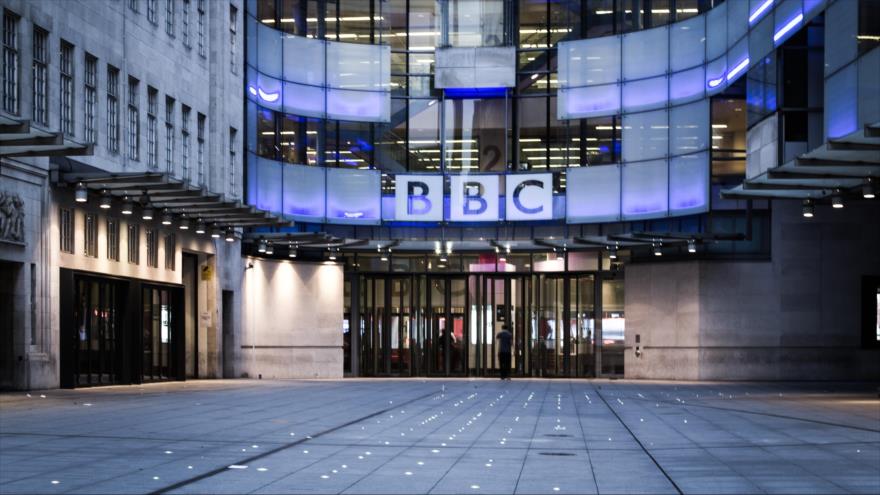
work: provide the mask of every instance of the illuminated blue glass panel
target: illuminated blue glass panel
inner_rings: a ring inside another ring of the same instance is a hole
[[[620,220],[620,193],[621,169],[619,165],[600,165],[602,166],[576,167],[566,169],[566,222],[571,223],[581,223],[611,221]]]
[[[824,108],[826,137],[830,139],[842,137],[857,130],[858,126],[857,87],[858,81],[857,64],[851,64],[827,79],[825,89],[825,110]]]
[[[678,71],[704,64],[706,49],[706,36],[705,29],[706,17],[701,15],[687,20],[670,25],[670,51],[670,71]]]
[[[713,60],[724,55],[727,49],[727,20],[726,16],[728,4],[726,2],[706,12],[706,16],[707,60]]]
[[[666,160],[656,160],[641,163],[623,164],[622,169],[622,220],[632,220],[661,217],[666,215],[668,211],[668,169]]]
[[[620,87],[615,83],[602,86],[559,89],[558,114],[559,119],[566,119],[578,117],[587,117],[613,114],[620,111]]]
[[[286,35],[283,39],[284,80],[304,84],[319,86],[325,86],[325,51],[328,44],[324,41],[307,38],[300,36]]]
[[[331,168],[326,168],[326,192],[326,214],[328,223],[355,224],[375,225],[381,223],[381,194],[380,190],[381,174],[376,170],[355,170]]]
[[[327,117],[333,119],[356,121],[387,121],[390,117],[390,100],[386,93],[367,91],[354,91],[329,88],[327,92]]]
[[[325,213],[325,168],[321,167],[298,165],[283,165],[283,214],[298,221],[324,222]]]
[[[705,70],[702,65],[693,69],[675,73],[670,76],[669,88],[670,104],[679,104],[703,98],[705,90]]]
[[[665,106],[668,98],[668,80],[666,76],[658,77],[623,83],[623,111],[630,112],[656,108],[660,106]]]
[[[560,83],[565,80],[565,85],[569,87],[588,85],[598,85],[617,82],[620,78],[620,37],[612,36],[602,37],[559,43],[560,56],[559,75]]]
[[[702,99],[693,103],[676,107],[670,108],[670,136],[669,151],[670,155],[680,155],[708,149],[710,138],[710,105],[708,99]]]
[[[258,70],[262,73],[269,76],[280,79],[282,76],[282,33],[261,23],[257,23],[258,52],[256,61]]]
[[[802,7],[802,0],[782,0],[777,7],[773,16],[775,20],[774,25],[772,39],[772,43],[778,46],[798,31],[802,24],[804,17]]]
[[[283,105],[285,111],[291,113],[301,116],[316,117],[321,118],[325,116],[325,89],[320,87],[305,85],[289,82],[284,82]]]
[[[728,38],[727,45],[731,46],[746,35],[749,25],[748,19],[750,14],[750,10],[749,2],[744,0],[735,0],[728,3],[726,16],[728,25],[727,30]]]
[[[275,161],[262,158],[252,154],[250,156],[249,167],[256,165],[256,195],[250,199],[257,208],[272,212],[277,213],[282,211],[282,163]]]
[[[666,110],[659,110],[632,114],[624,114],[622,120],[623,127],[621,139],[622,147],[622,158],[624,162],[630,162],[665,157],[668,151],[668,114]]]
[[[670,215],[683,215],[701,213],[709,210],[709,152],[700,153],[671,158],[669,168],[669,187],[670,193],[669,201]]]
[[[669,36],[667,26],[628,33],[623,35],[623,78],[627,80],[658,76],[667,72],[669,60]]]

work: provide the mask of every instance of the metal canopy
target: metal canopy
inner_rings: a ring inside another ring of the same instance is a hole
[[[729,199],[780,199],[819,200],[835,194],[845,194],[859,189],[868,181],[880,178],[880,123],[875,123],[839,139],[834,139],[810,152],[801,155],[786,164],[769,169],[764,173],[744,181],[741,185],[721,192],[722,197]]]
[[[47,131],[31,126],[30,121],[14,119],[0,115],[0,157],[68,156],[93,155],[93,145],[77,143],[65,138],[64,133]]]
[[[128,197],[128,199],[143,206],[149,206],[157,210],[157,216],[166,209],[169,213],[185,216],[194,221],[203,221],[221,227],[255,227],[262,226],[277,227],[290,225],[290,221],[238,201],[230,201],[221,196],[211,193],[159,172],[136,173],[72,172],[63,174],[58,182],[72,186],[81,183],[91,191],[117,198]]]

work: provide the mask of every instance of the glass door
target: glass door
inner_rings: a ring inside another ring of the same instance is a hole
[[[75,315],[76,327],[73,358],[74,362],[75,386],[103,385],[118,383],[122,356],[119,352],[119,286],[117,282],[86,277],[77,277],[75,284],[76,296]]]
[[[575,376],[584,377],[595,376],[595,347],[594,343],[595,327],[595,277],[591,275],[577,275],[570,278],[570,296],[569,311],[572,360]]]
[[[142,324],[142,347],[143,351],[142,372],[142,381],[150,381],[169,380],[175,376],[173,365],[173,345],[172,298],[171,289],[167,288],[144,286],[142,290],[142,305],[143,309]]]
[[[621,376],[624,372],[625,324],[624,301],[624,280],[620,278],[602,279],[601,286],[602,320],[602,326],[600,331],[601,339],[601,375]]]

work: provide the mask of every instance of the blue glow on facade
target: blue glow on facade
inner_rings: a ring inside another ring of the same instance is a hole
[[[444,94],[447,98],[454,99],[465,99],[488,98],[503,98],[507,93],[507,88],[503,87],[493,87],[489,88],[444,88]]]
[[[773,4],[775,0],[766,0],[753,12],[751,14],[749,18],[749,23],[752,24],[760,18]]]
[[[773,37],[774,43],[778,44],[783,37],[793,29],[800,24],[803,19],[803,13],[799,13],[792,19],[776,32]]]

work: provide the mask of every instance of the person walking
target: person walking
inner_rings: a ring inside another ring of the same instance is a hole
[[[510,371],[512,355],[511,356],[512,344],[512,334],[509,330],[508,325],[504,323],[500,332],[496,336],[496,338],[499,342],[498,353],[500,368],[500,375],[502,380],[510,380]]]

